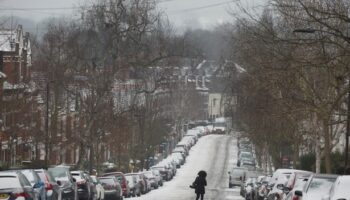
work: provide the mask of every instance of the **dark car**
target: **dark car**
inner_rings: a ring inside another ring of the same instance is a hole
[[[45,184],[46,194],[46,200],[57,200],[59,199],[60,191],[61,193],[60,187],[52,176],[47,170],[43,169],[36,169],[35,171],[38,175],[43,183]]]
[[[85,175],[83,171],[72,171],[70,172],[74,179],[75,177],[78,191],[78,196],[79,200],[88,200],[92,199],[92,193],[90,185],[89,180]]]
[[[24,170],[20,170],[20,171],[27,179],[30,183],[34,190],[35,195],[37,200],[45,200],[46,198],[46,191],[44,182],[43,182],[35,171],[31,169],[26,169]]]
[[[125,174],[125,176],[127,180],[131,193],[131,194],[133,197],[138,196],[142,195],[141,194],[141,184],[138,182],[137,175],[131,174]]]
[[[100,181],[104,189],[104,199],[107,200],[122,200],[123,198],[123,193],[122,188],[118,180],[113,176],[108,177],[108,176],[106,177],[99,177],[99,181]]]
[[[130,194],[130,189],[127,183],[127,181],[123,173],[121,172],[109,172],[111,173],[106,173],[102,175],[102,177],[106,177],[111,176],[116,178],[120,184],[122,188],[124,198],[125,197],[130,197],[131,193]]]
[[[48,168],[49,173],[50,173],[60,186],[62,193],[62,200],[77,200],[78,198],[76,182],[75,178],[72,177],[69,170],[69,167],[60,165],[61,166],[51,167],[53,168]]]
[[[27,179],[22,173],[18,171],[8,172],[4,171],[6,172],[0,172],[0,199],[21,200],[36,200],[35,197],[34,190],[30,183]]]

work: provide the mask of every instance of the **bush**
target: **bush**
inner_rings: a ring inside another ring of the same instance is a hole
[[[338,151],[337,152],[333,152],[331,155],[332,171],[332,173],[337,174],[343,174],[344,172],[344,154]],[[300,157],[300,164],[299,168],[302,170],[313,171],[315,171],[315,160],[316,162],[315,154],[313,153],[308,153],[310,154],[306,154]],[[323,158],[321,161],[321,173],[325,173],[326,172],[325,165],[325,161]]]

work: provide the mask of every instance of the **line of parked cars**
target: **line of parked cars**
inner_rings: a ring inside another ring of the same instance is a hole
[[[263,173],[255,168],[255,162],[249,162],[245,164],[245,157],[253,157],[253,149],[248,141],[239,141],[239,147],[240,155],[237,164],[240,162],[240,167],[235,167],[229,172],[230,174],[229,187],[240,186],[240,194],[247,200],[350,200],[350,175],[321,174],[318,174],[308,171],[293,169],[278,169],[271,175],[263,175]],[[248,156],[241,156],[248,153],[252,154]]]
[[[125,198],[139,196],[145,194],[154,189],[161,187],[165,181],[170,181],[175,175],[178,168],[185,163],[186,158],[189,154],[189,151],[193,145],[195,145],[199,138],[211,131],[211,127],[202,126],[198,126],[189,130],[169,156],[150,168],[149,170],[135,173],[111,172],[103,174],[99,177],[91,175],[84,171],[73,171],[70,166],[62,165],[54,166],[47,169],[23,169],[3,171],[0,172],[0,200],[104,200],[122,200]]]

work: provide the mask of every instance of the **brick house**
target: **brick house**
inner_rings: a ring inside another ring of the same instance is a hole
[[[34,91],[34,87],[31,81],[31,48],[29,38],[29,33],[24,33],[21,25],[18,25],[16,29],[13,30],[7,29],[0,30],[0,48],[1,72],[4,76],[6,73],[6,79],[1,78],[0,82],[1,106],[1,130],[3,133],[1,139],[1,149],[0,160],[13,165],[18,163],[20,161],[32,159],[31,137],[36,125],[34,120],[37,112],[35,108],[35,101],[33,97]]]

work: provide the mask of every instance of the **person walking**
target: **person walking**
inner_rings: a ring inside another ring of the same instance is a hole
[[[198,175],[193,183],[190,187],[195,189],[196,196],[196,200],[200,200],[198,199],[201,198],[201,200],[203,200],[205,192],[205,186],[207,186],[207,182],[206,179],[207,173],[204,171],[202,170],[198,172]]]

